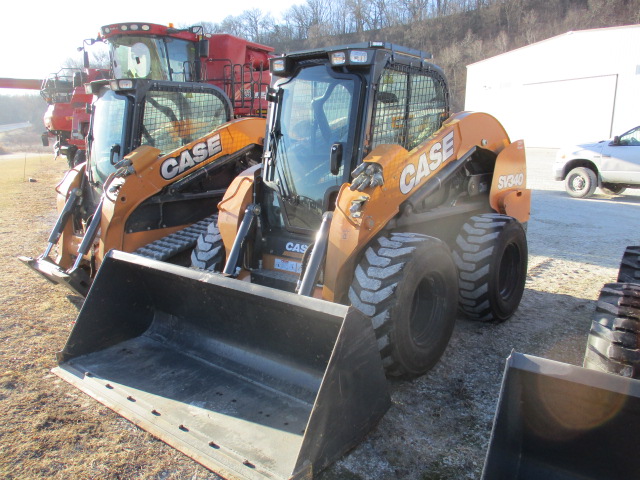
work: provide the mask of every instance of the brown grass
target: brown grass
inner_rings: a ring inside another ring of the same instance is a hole
[[[63,347],[81,302],[62,287],[48,283],[15,259],[19,255],[37,256],[44,249],[48,232],[55,220],[55,195],[53,189],[64,172],[65,162],[53,159],[51,154],[38,156],[19,156],[0,157],[3,174],[0,180],[0,300],[2,307],[0,311],[0,479],[192,479],[219,478],[210,472],[118,416],[50,373],[50,369],[55,366],[55,353]],[[37,181],[24,181],[31,177]]]

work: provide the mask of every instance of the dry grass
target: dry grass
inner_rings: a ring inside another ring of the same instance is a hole
[[[50,370],[55,364],[55,353],[63,347],[78,310],[79,299],[68,295],[66,289],[49,283],[32,272],[15,258],[19,255],[37,256],[44,248],[48,232],[55,220],[55,197],[53,188],[63,174],[65,163],[59,160],[54,162],[50,155],[27,156],[19,155],[0,158],[3,174],[0,179],[0,301],[2,307],[0,311],[0,478],[9,479],[193,479],[218,478],[212,473],[142,431],[51,374]],[[31,177],[37,182],[23,181]]]

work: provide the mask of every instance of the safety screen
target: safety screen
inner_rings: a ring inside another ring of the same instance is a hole
[[[375,99],[373,127],[371,148],[381,144],[397,144],[408,150],[413,149],[440,128],[442,122],[448,111],[448,100],[444,82],[438,77],[431,76],[426,72],[393,67],[385,70],[381,78],[380,85]]]
[[[143,123],[141,130],[141,145],[149,145],[159,149],[163,155],[202,137],[230,119],[229,105],[213,92],[206,92],[150,91],[145,100]]]

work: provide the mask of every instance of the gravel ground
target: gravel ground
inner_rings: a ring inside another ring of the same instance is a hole
[[[563,192],[562,185],[551,178],[552,150],[528,149],[528,186],[533,189],[532,219],[527,227],[530,253],[527,284],[521,306],[512,319],[501,325],[483,324],[459,319],[449,347],[438,365],[426,375],[412,381],[391,381],[392,407],[378,425],[359,446],[321,475],[321,479],[373,480],[400,479],[417,480],[480,479],[506,358],[514,350],[580,366],[596,297],[603,283],[615,280],[618,263],[626,245],[637,244],[634,217],[640,205],[640,197],[634,192],[614,197],[599,194],[588,200],[571,199]],[[126,421],[49,373],[55,364],[54,353],[62,347],[81,303],[62,288],[46,283],[14,259],[19,254],[37,255],[43,248],[48,230],[55,218],[52,188],[64,167],[59,162],[54,169],[26,173],[39,181],[0,189],[0,305],[0,478],[174,479],[213,479],[217,476]]]

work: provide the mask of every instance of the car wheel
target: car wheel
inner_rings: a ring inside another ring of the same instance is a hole
[[[626,187],[619,185],[608,183],[604,183],[601,187],[602,192],[608,195],[618,195],[622,193],[626,190]]]
[[[565,189],[569,195],[575,198],[587,198],[594,194],[597,184],[597,179],[594,171],[586,167],[577,167],[570,171],[565,180]]]

